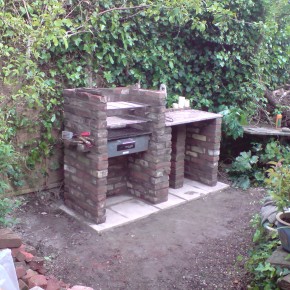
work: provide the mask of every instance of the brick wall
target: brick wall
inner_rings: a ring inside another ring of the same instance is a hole
[[[151,105],[146,110],[146,117],[152,121],[142,125],[142,129],[148,130],[152,132],[149,143],[148,151],[141,153],[129,157],[129,167],[128,186],[131,194],[140,197],[153,203],[159,203],[167,200],[168,198],[171,145],[171,128],[165,127],[165,111],[166,97],[164,92],[147,90],[139,90],[131,89],[128,100],[144,103]]]
[[[118,194],[128,194],[127,182],[128,168],[128,157],[124,156],[117,156],[119,157],[109,158],[108,168],[107,187],[107,197],[110,196]]]
[[[169,184],[171,188],[179,188],[183,187],[184,177],[185,155],[185,151],[186,129],[186,125],[180,125],[176,126],[172,126],[172,142],[171,165],[171,171],[169,177]]]
[[[220,150],[221,128],[221,117],[216,119],[193,123],[186,125],[186,137],[185,160],[185,176],[193,180],[199,181],[210,186],[214,186],[217,182],[218,163],[219,159]]]
[[[95,146],[87,153],[79,152],[69,145],[65,146],[65,203],[70,207],[98,223],[105,222],[105,207],[106,197],[110,195],[130,192],[132,194],[143,198],[154,203],[166,201],[168,197],[171,145],[171,128],[165,128],[165,94],[159,91],[141,90],[133,88],[99,89],[76,89],[64,91],[65,130],[80,133],[84,131],[91,131],[91,136],[95,141]],[[107,145],[107,131],[106,116],[114,113],[121,114],[125,111],[106,111],[106,101],[131,101],[143,103],[151,106],[129,112],[149,119],[149,123],[132,126],[137,128],[152,132],[148,151],[139,153],[133,155],[108,158]]]
[[[101,223],[105,221],[105,205],[107,189],[108,160],[107,147],[106,110],[106,97],[97,92],[87,92],[81,89],[74,89],[72,90],[64,90],[65,130],[71,131],[78,134],[83,131],[87,131],[91,132],[91,136],[95,141],[94,146],[89,153],[78,152],[75,148],[65,146],[65,163],[64,167],[65,179],[65,189],[64,193],[65,203],[70,207],[79,212],[88,218],[93,220],[97,223]]]

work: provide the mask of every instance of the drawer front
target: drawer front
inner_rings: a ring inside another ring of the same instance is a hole
[[[139,136],[128,138],[120,139],[116,140],[108,141],[108,158],[113,157],[126,155],[144,151],[148,150],[149,136],[150,135],[142,135],[144,136]]]

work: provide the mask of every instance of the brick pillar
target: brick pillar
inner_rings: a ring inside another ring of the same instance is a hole
[[[134,101],[151,104],[152,106],[148,108],[146,117],[152,120],[146,124],[146,129],[152,132],[149,143],[149,147],[147,151],[129,157],[129,170],[128,187],[131,194],[140,197],[153,203],[159,203],[168,200],[169,177],[170,169],[171,139],[171,127],[165,127],[165,105],[166,101],[165,94],[159,91],[141,90],[142,89],[132,91]]]
[[[185,168],[185,176],[191,179],[199,181],[210,186],[214,186],[217,182],[218,164],[220,152],[221,128],[221,118],[215,118],[217,119],[193,123],[187,125],[186,134]]]
[[[65,179],[65,190],[64,194],[65,204],[75,210],[97,223],[101,223],[105,221],[105,206],[107,187],[108,161],[107,145],[106,112],[106,98],[93,92],[89,93],[80,89],[64,90],[65,130],[74,132],[75,134],[79,134],[84,131],[91,131],[91,138],[95,140],[90,152],[80,152],[68,142],[65,143],[65,163],[64,167]]]
[[[179,188],[183,187],[184,177],[184,167],[185,149],[186,127],[185,125],[180,125],[176,126],[172,126],[172,143],[171,164],[171,171],[169,177],[169,184],[171,188]]]
[[[107,190],[107,197],[110,196],[118,194],[127,194],[128,192],[127,186],[128,164],[128,157],[126,156],[117,156],[119,157],[109,158],[108,173],[107,182],[108,186]]]

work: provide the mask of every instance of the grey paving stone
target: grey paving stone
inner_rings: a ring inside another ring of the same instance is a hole
[[[183,199],[188,201],[191,200],[198,198],[201,194],[205,194],[208,193],[207,191],[197,188],[187,184],[184,184],[184,186],[182,188],[176,189],[169,188],[169,193],[170,193]]]
[[[223,190],[229,187],[229,185],[219,182],[218,182],[216,186],[212,186],[212,187],[201,183],[196,181],[190,180],[186,178],[185,177],[184,183],[185,185],[189,185],[193,187],[208,193],[211,192],[215,192],[221,190]]]
[[[158,211],[158,209],[157,208],[142,201],[140,200],[135,199],[127,201],[126,201],[116,205],[111,206],[110,208],[114,211],[126,217],[131,220],[134,220],[143,217],[147,216]]]
[[[168,197],[168,201],[158,204],[153,205],[159,209],[165,209],[170,208],[172,207],[183,203],[187,201],[186,200],[175,195],[171,194],[169,194]]]
[[[111,196],[107,198],[106,202],[106,206],[109,207],[116,204],[121,203],[121,202],[133,199],[134,197],[130,195],[118,195],[114,196]]]
[[[131,221],[129,219],[118,213],[109,209],[106,209],[106,222],[101,224],[89,224],[90,227],[99,232],[100,231],[102,231],[113,228],[117,226],[125,224]]]

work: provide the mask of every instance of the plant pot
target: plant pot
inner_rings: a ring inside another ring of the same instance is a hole
[[[279,212],[276,216],[277,224],[277,228],[279,236],[283,249],[287,251],[288,252],[290,252],[290,212]]]
[[[277,227],[275,225],[271,225],[269,222],[265,222],[263,225],[263,226],[266,230],[268,234],[278,233],[277,232]]]

